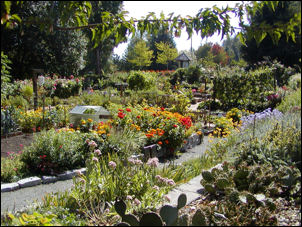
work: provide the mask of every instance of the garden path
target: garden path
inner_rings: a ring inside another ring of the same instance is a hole
[[[36,186],[24,188],[14,191],[1,193],[1,215],[7,211],[14,212],[12,211],[21,210],[35,201],[41,202],[43,197],[47,193],[62,191],[60,192],[71,189],[73,185],[73,180],[67,180],[63,181],[58,181],[54,183],[46,184],[41,184]],[[209,137],[205,136],[203,142],[199,145],[198,145],[193,148],[187,150],[187,152],[183,153],[178,157],[173,160],[168,160],[165,162],[160,162],[159,166],[162,167],[169,164],[170,162],[174,162],[176,164],[180,164],[183,162],[193,158],[196,158],[203,154],[208,147],[208,138]],[[187,191],[184,191],[184,193],[189,194],[188,199],[192,199],[190,191],[192,192],[192,188],[202,188],[197,178],[194,178],[190,184],[189,187],[185,187]],[[195,194],[192,195],[194,198]],[[176,199],[179,197],[177,195]]]

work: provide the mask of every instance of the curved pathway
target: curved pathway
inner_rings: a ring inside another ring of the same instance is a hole
[[[41,202],[43,197],[47,193],[56,192],[68,190],[72,188],[73,184],[73,180],[67,180],[63,181],[58,181],[54,183],[45,184],[41,184],[36,186],[24,188],[15,191],[7,192],[1,192],[1,215],[7,211],[12,212],[22,209],[31,204],[35,201]],[[165,163],[161,162],[159,166],[162,167],[169,164],[171,162],[176,163],[174,164],[179,164],[190,159],[196,158],[202,155],[208,146],[208,138],[209,137],[205,136],[202,143],[192,148],[187,150],[187,152],[183,153],[177,158],[173,160],[167,161]],[[190,185],[187,188],[187,192],[185,191],[181,191],[186,193],[192,191],[192,188],[201,188],[198,176],[186,184],[184,185]],[[174,199],[174,194],[175,190],[171,190],[171,195]],[[178,187],[186,188],[185,186],[180,186]],[[175,194],[175,199],[179,198]],[[194,198],[195,194],[192,195]]]

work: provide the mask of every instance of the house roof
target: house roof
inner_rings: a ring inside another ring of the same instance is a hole
[[[191,60],[184,52],[182,53],[177,57],[173,60],[177,61],[191,61]]]

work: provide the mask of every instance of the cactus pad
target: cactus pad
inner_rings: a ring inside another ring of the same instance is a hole
[[[201,210],[199,208],[194,215],[192,219],[192,225],[195,226],[204,226],[206,225],[206,221],[205,216]]]
[[[153,212],[149,212],[149,213],[144,214],[141,219],[139,223],[140,226],[163,226],[163,223],[161,218],[158,214]]]
[[[181,194],[180,194],[178,198],[178,202],[177,209],[180,209],[186,205],[187,200],[187,196],[183,193]]]
[[[209,182],[213,182],[215,180],[211,172],[207,171],[202,171],[202,176],[205,181]]]
[[[175,207],[168,205],[163,206],[160,210],[160,215],[165,223],[167,224],[165,225],[171,225],[176,222],[176,221],[178,217],[178,209]]]

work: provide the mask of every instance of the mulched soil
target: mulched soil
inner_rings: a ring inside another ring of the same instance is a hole
[[[2,157],[6,157],[9,155],[6,153],[11,152],[17,153],[22,150],[23,150],[24,146],[28,146],[32,143],[33,139],[33,133],[22,133],[24,134],[9,137],[5,138],[1,138],[1,159]]]

